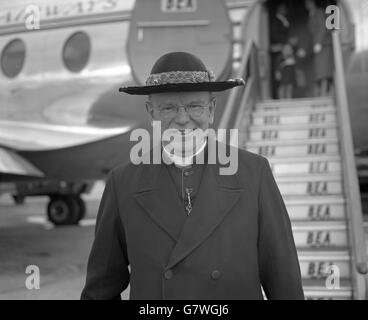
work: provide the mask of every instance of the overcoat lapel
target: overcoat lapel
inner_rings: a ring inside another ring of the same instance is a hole
[[[180,200],[175,186],[164,164],[159,165],[143,165],[141,173],[139,186],[136,192],[135,197],[138,202],[150,216],[154,222],[174,240],[175,246],[170,254],[166,268],[171,268],[187,256],[204,241],[208,238],[215,229],[224,219],[239,199],[242,189],[236,175],[219,175],[219,165],[206,164],[204,170],[200,187],[192,210],[189,216],[186,215],[184,208]]]
[[[171,268],[187,256],[204,241],[208,238],[218,225],[222,222],[238,200],[242,190],[236,176],[237,175],[225,176],[219,176],[219,166],[206,164],[199,192],[190,215],[185,222],[176,245],[173,250],[168,260],[167,269]]]
[[[187,217],[183,207],[177,194],[176,188],[164,164],[158,165],[143,165],[139,186],[136,192],[135,197],[139,203],[145,210],[156,224],[168,234],[174,241],[178,240],[183,223]]]

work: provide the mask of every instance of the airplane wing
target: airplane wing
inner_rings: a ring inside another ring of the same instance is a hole
[[[0,182],[2,176],[22,176],[35,177],[40,178],[44,176],[44,174],[34,166],[16,153],[14,151],[0,147]]]
[[[101,128],[89,126],[70,126],[50,124],[16,121],[0,120],[0,146],[6,147],[15,150],[40,151],[58,149],[85,144],[129,132],[132,126],[131,123],[126,123],[119,127],[107,128]]]

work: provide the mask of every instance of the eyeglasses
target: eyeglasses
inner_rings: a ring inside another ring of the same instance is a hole
[[[169,119],[174,118],[177,114],[180,108],[184,108],[187,114],[192,118],[200,118],[203,114],[204,110],[211,104],[213,100],[211,100],[205,105],[201,105],[196,103],[180,106],[171,104],[165,105],[161,105],[156,109],[159,113],[162,118]]]

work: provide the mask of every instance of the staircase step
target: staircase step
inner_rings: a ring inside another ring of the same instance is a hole
[[[308,154],[297,154],[293,153],[287,154],[271,154],[271,152],[273,148],[268,148],[270,152],[269,151],[270,155],[264,155],[269,161],[270,162],[274,160],[280,162],[284,161],[285,160],[290,161],[287,159],[295,159],[295,162],[298,162],[297,158],[301,161],[313,161],[313,159],[318,162],[317,158],[321,158],[322,162],[324,158],[337,158],[341,159],[340,154],[336,152],[330,153],[332,152],[325,152],[327,151],[326,147],[320,146],[322,147],[310,147],[308,144]],[[239,146],[251,152],[245,145],[243,146]],[[264,148],[260,151],[266,151]],[[318,152],[323,152],[321,153],[316,153]],[[254,152],[252,153],[256,153],[258,152]]]
[[[282,158],[268,158],[269,162],[274,174],[280,176],[284,175],[307,174],[311,175],[316,174],[341,173],[341,160],[339,156],[313,156],[309,157],[304,157]]]
[[[342,165],[337,124],[336,108],[331,97],[324,98],[281,100],[271,100],[258,102],[252,115],[245,145],[247,150],[267,157],[276,181],[284,200],[291,222],[294,239],[298,254],[306,299],[352,299],[353,291],[351,284],[351,258],[349,248],[346,212],[342,174]],[[338,283],[340,287],[329,288],[329,286]],[[334,275],[336,275],[335,282],[329,283]]]
[[[307,123],[305,124],[284,124],[286,125],[278,124],[256,125],[251,125],[248,127],[250,132],[251,131],[262,131],[266,129],[269,130],[286,130],[290,131],[297,130],[301,130],[319,128],[337,128],[337,124],[335,123],[316,123],[318,124],[311,123]]]
[[[280,104],[278,105],[256,105],[254,111],[257,112],[264,112],[265,114],[272,113],[276,112],[281,114],[284,113],[305,113],[324,112],[322,113],[329,112],[336,112],[336,108],[333,104],[311,105],[303,104],[305,105],[287,104]]]
[[[320,161],[323,162],[332,162],[337,161],[341,162],[341,158],[340,155],[316,155],[310,154],[312,155],[304,156],[283,157],[272,156],[274,157],[268,157],[268,161],[273,164],[277,164],[282,163],[280,164],[288,163],[286,164],[300,163],[309,162],[307,163]]]
[[[283,113],[284,112],[288,113],[293,112],[297,113],[299,112],[303,113],[308,112],[315,112],[313,111],[321,112],[336,111],[336,107],[332,104],[312,105],[305,104],[301,105],[291,104],[265,105],[261,104],[257,104],[254,110],[258,112],[260,111],[269,112],[279,112]]]
[[[267,157],[276,156],[284,156],[293,157],[297,156],[318,155],[337,155],[339,152],[339,147],[337,139],[331,138],[325,140],[317,139],[300,139],[296,140],[274,141],[247,141],[245,145],[246,150],[255,153],[260,154]]]
[[[306,251],[302,250],[298,251],[298,256],[301,270],[301,274],[303,279],[319,279],[325,282],[326,278],[329,276],[334,275],[340,278],[346,278],[346,279],[350,277],[350,256],[347,250],[340,251],[324,250],[317,250],[319,251],[314,250]]]
[[[292,139],[294,140],[280,141],[277,140],[273,141],[247,141],[246,144],[248,146],[258,146],[256,147],[263,146],[274,146],[272,145],[279,146],[295,146],[308,144],[312,144],[314,143],[319,144],[321,143],[320,139]],[[324,140],[324,143],[338,143],[338,139],[336,138],[329,138]]]
[[[322,248],[345,247],[348,245],[347,234],[347,229],[345,221],[316,221],[300,222],[292,221],[292,227],[294,238],[295,244],[298,249],[305,248]]]
[[[339,195],[335,195],[313,196],[309,196],[311,195],[303,196],[294,196],[283,195],[284,200],[287,205],[295,206],[302,205],[316,205],[327,204],[342,205],[346,203],[346,202],[343,196]]]
[[[326,123],[326,118],[318,115],[336,115],[336,110],[331,107],[328,111],[322,108],[314,109],[297,108],[297,107],[293,109],[292,108],[288,109],[254,109],[252,113],[252,117],[265,116],[270,117],[274,116],[275,117],[283,117],[294,116],[298,117],[303,116],[308,116],[309,119],[310,117],[312,121],[306,123],[317,124],[322,123]],[[276,121],[270,121],[273,119],[268,119],[271,120],[264,124],[274,125],[281,124]],[[314,115],[315,116],[309,117],[310,115]],[[294,123],[289,123],[290,126]]]
[[[317,97],[313,98],[306,98],[284,99],[268,99],[260,100],[257,104],[257,105],[262,106],[267,106],[274,105],[278,106],[297,105],[299,106],[304,105],[315,105],[334,104],[334,101],[332,97]]]
[[[284,197],[285,204],[289,215],[290,219],[294,221],[327,221],[342,220],[346,218],[345,211],[345,201],[343,197],[331,196],[296,196]]]
[[[286,176],[284,175],[280,176],[276,175],[274,176],[276,181],[279,183],[287,182],[288,183],[308,182],[325,181],[331,182],[333,181],[337,181],[341,182],[342,178],[342,174],[340,173],[334,173],[332,174],[308,174],[290,175]]]
[[[254,111],[251,117],[251,124],[256,125],[274,125],[279,124],[283,125],[298,124],[309,124],[332,123],[336,123],[336,115],[335,111],[321,112],[311,111],[305,112],[294,112],[281,113],[277,111],[274,112]]]
[[[327,289],[325,281],[322,284],[321,281],[317,279],[303,279],[303,286],[304,292],[306,299],[319,299],[323,300],[336,299],[346,300],[344,299],[352,299],[353,295],[352,290],[351,283],[349,279],[341,279],[339,288],[331,289]]]
[[[250,126],[249,131],[249,140],[253,141],[262,140],[268,140],[266,141],[274,140],[305,139],[309,139],[313,138],[318,139],[333,138],[337,138],[338,136],[336,125],[329,123],[331,124],[315,125],[309,125],[311,124],[303,125],[270,125],[254,126]]]
[[[285,181],[278,180],[282,178],[275,177],[277,183],[280,191],[282,195],[290,196],[291,195],[331,195],[335,194],[338,195],[342,194],[343,190],[343,185],[341,180],[331,180],[329,181],[325,180],[320,176],[309,176],[307,181],[307,176],[305,176],[303,180],[294,180],[290,179],[290,181],[283,180]],[[315,181],[311,178],[316,178],[319,179]],[[288,178],[284,176],[282,179]]]

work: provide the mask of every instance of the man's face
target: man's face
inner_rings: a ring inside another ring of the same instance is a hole
[[[171,93],[162,93],[150,95],[149,100],[146,105],[148,111],[153,121],[161,121],[161,128],[162,132],[170,128],[181,130],[186,129],[195,129],[199,128],[206,131],[213,122],[216,102],[209,92],[175,92]],[[188,112],[182,107],[187,106]],[[205,106],[201,110],[200,106]]]

